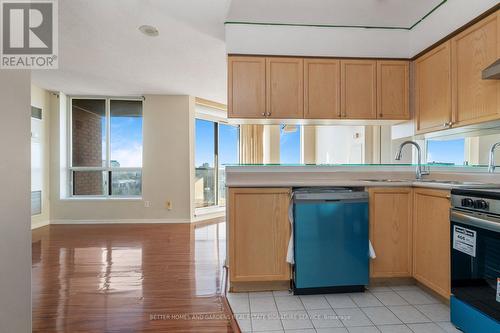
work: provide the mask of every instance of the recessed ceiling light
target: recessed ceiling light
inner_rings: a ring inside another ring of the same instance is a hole
[[[156,27],[148,25],[143,25],[139,27],[139,31],[140,31],[144,34],[151,37],[155,37],[159,35],[159,31]]]

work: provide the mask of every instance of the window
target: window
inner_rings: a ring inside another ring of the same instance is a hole
[[[216,199],[215,188],[216,180],[215,169],[214,167],[216,158],[215,155],[215,137],[216,123],[206,120],[196,119],[196,142],[195,157],[196,165],[195,194],[195,204],[197,208],[211,206],[215,205]]]
[[[71,98],[71,159],[71,177],[70,181],[71,189],[70,193],[74,196],[114,196],[119,197],[138,196],[142,194],[142,100],[104,99]]]
[[[219,165],[218,172],[218,206],[225,206],[226,202],[226,193],[225,189],[226,185],[225,180],[225,165],[232,164],[237,164],[239,161],[239,129],[238,127],[225,124],[219,124],[219,133],[218,156]]]
[[[44,138],[45,134],[42,116],[42,109],[32,106],[31,109],[31,216],[42,214],[42,190],[44,186]]]
[[[196,137],[195,144],[195,207],[198,208],[214,206],[225,206],[225,164],[238,163],[239,127],[220,123],[219,122],[201,119],[196,119],[195,128],[195,133]]]
[[[300,126],[292,125],[282,125],[280,131],[280,164],[301,164],[301,130]]]
[[[441,164],[460,165],[464,165],[465,159],[465,141],[464,137],[459,139],[449,140],[427,140],[427,163],[432,164]]]

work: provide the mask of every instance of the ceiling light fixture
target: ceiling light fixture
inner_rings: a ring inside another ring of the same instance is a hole
[[[148,25],[143,25],[138,28],[139,30],[140,31],[147,36],[154,37],[158,36],[159,35],[159,31],[156,27]]]

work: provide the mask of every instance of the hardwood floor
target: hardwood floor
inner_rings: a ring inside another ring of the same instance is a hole
[[[232,332],[229,313],[220,294],[222,289],[222,268],[225,257],[225,222],[209,225],[195,226],[184,224],[154,225],[53,225],[34,230],[32,236],[32,270],[33,332]]]

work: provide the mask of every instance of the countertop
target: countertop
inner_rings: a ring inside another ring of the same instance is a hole
[[[378,167],[361,165],[355,166],[306,166],[302,165],[294,166],[280,166],[276,165],[258,166],[252,165],[250,166],[226,166],[226,186],[231,187],[294,187],[317,186],[360,187],[420,187],[440,189],[447,189],[469,187],[500,187],[500,173],[487,174],[484,170],[475,169],[466,171],[462,168],[430,168],[431,174],[424,177],[424,181],[415,180],[415,167],[407,165],[382,165]]]

